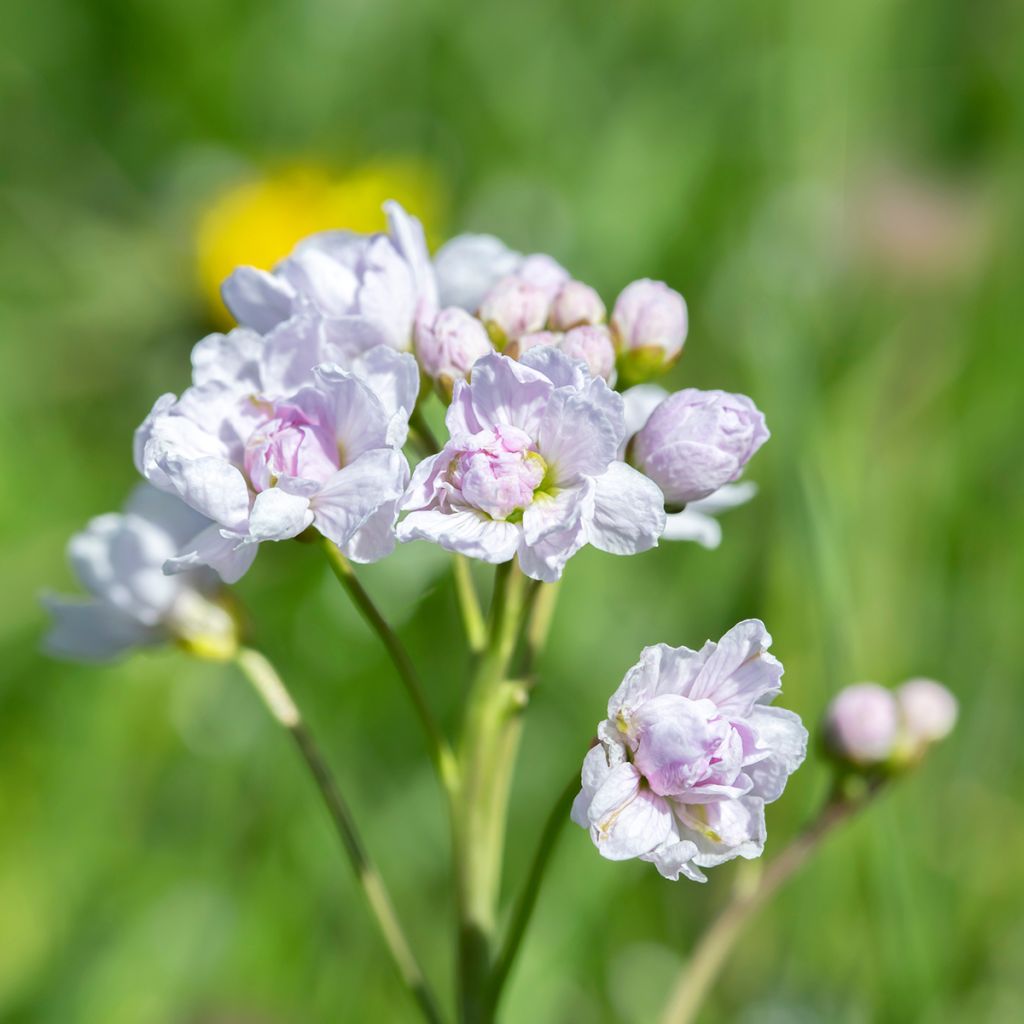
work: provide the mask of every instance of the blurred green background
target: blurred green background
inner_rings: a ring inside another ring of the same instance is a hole
[[[118,506],[134,481],[129,438],[157,394],[186,385],[190,345],[221,322],[201,273],[212,257],[196,234],[228,189],[297,167],[363,188],[352,218],[371,217],[392,162],[404,167],[403,190],[423,196],[435,239],[462,229],[493,231],[521,249],[549,251],[611,299],[633,277],[663,277],[690,301],[691,337],[671,383],[747,391],[766,412],[774,437],[750,467],[762,495],[727,517],[720,551],[675,544],[626,561],[586,550],[570,563],[514,790],[508,877],[515,886],[549,804],[577,764],[610,692],[647,642],[698,645],[747,615],[765,618],[786,668],[784,701],[811,722],[840,685],[926,674],[946,681],[963,703],[959,731],[916,774],[838,836],[765,913],[732,957],[703,1019],[745,1023],[1018,1021],[1024,1018],[1022,611],[1024,607],[1023,243],[1024,7],[952,0],[752,3],[394,3],[41,0],[6,6],[0,18],[0,468],[0,665],[0,1020],[12,1024],[272,1024],[414,1020],[299,761],[235,671],[162,651],[101,669],[51,663],[39,655],[41,589],[71,589],[62,547],[89,517]],[[431,973],[448,987],[447,832],[415,722],[385,661],[312,548],[269,544],[239,588],[260,641],[284,671],[328,749]],[[648,1023],[701,923],[729,896],[736,865],[715,869],[707,886],[665,883],[648,864],[603,862],[580,829],[567,828],[505,1006],[507,1021]],[[398,621],[447,722],[456,721],[464,665],[443,556],[414,544],[364,576]],[[822,798],[827,772],[810,760],[769,815],[769,853],[777,851]],[[278,229],[245,208],[235,218],[239,255]]]

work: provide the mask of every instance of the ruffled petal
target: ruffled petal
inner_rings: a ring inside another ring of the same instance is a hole
[[[667,838],[672,827],[672,816],[666,801],[643,786],[640,774],[632,764],[624,763],[613,768],[593,797],[588,812],[591,836],[601,855],[610,860],[622,860],[640,856],[653,850]]]
[[[221,296],[228,309],[240,325],[251,328],[263,335],[291,315],[295,298],[295,290],[288,282],[272,274],[251,266],[242,266],[235,269],[221,285]]]
[[[754,706],[746,720],[756,730],[758,750],[770,751],[769,755],[748,766],[745,771],[754,783],[753,794],[768,803],[778,799],[785,787],[789,776],[803,763],[807,752],[808,733],[799,716],[788,709],[759,705]]]
[[[781,663],[766,651],[771,643],[771,637],[761,620],[749,619],[738,624],[728,631],[717,644],[708,643],[701,653],[706,657],[705,664],[685,695],[695,699],[707,698],[713,701],[723,713],[737,717],[745,717],[756,702],[780,693],[780,681],[783,671]]]
[[[654,482],[624,463],[615,461],[595,482],[594,516],[589,528],[589,542],[601,550],[620,555],[634,554],[655,547],[665,528],[665,516],[662,493]]]
[[[426,540],[436,543],[447,550],[456,552],[494,564],[510,560],[515,555],[522,529],[515,524],[493,520],[480,513],[463,509],[448,513],[435,510],[412,511],[398,524],[397,533],[399,541]]]
[[[249,520],[249,532],[251,537],[258,541],[279,541],[297,536],[313,522],[314,517],[308,496],[286,492],[282,487],[273,487],[258,494],[253,504]]]
[[[181,573],[203,566],[208,566],[214,569],[225,583],[235,583],[247,572],[256,556],[258,543],[244,535],[221,529],[215,523],[197,535],[177,557],[168,560],[164,565],[164,572],[171,574]]]

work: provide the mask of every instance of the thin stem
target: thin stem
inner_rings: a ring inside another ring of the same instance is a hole
[[[533,675],[537,660],[546,645],[553,619],[561,584],[557,581],[553,583],[537,583],[532,605],[526,627],[522,674],[529,678]]]
[[[253,685],[277,722],[291,734],[315,781],[373,916],[400,975],[429,1024],[442,1024],[443,1019],[436,1000],[407,939],[383,880],[368,854],[359,834],[351,813],[314,738],[305,724],[295,703],[273,666],[259,651],[242,647],[236,656],[236,663]]]
[[[322,545],[333,571],[366,621],[382,641],[413,703],[426,735],[431,759],[446,790],[450,791],[455,784],[456,766],[454,755],[428,703],[421,681],[408,653],[398,636],[384,618],[358,579],[351,565],[336,545],[325,539]]]
[[[453,575],[458,603],[469,647],[473,653],[480,653],[486,644],[487,630],[472,577],[470,560],[463,555],[455,554],[453,561]]]
[[[489,980],[489,996],[492,1006],[496,1007],[535,907],[548,862],[556,847],[576,795],[580,790],[579,774],[576,770],[552,808],[546,821],[525,882],[509,921],[504,941]]]
[[[830,797],[815,820],[788,845],[765,869],[752,889],[737,892],[729,903],[699,939],[690,958],[679,974],[660,1020],[661,1024],[692,1024],[730,951],[748,923],[792,875],[804,865],[831,831],[869,801],[873,788],[857,799],[835,794]]]

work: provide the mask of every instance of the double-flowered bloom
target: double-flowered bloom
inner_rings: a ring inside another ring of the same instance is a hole
[[[203,340],[193,354],[194,384],[179,397],[163,395],[136,434],[135,455],[138,468],[152,484],[175,495],[212,522],[167,566],[174,571],[200,565],[212,565],[228,583],[236,580],[249,568],[260,542],[294,538],[312,526],[356,561],[375,561],[393,550],[397,504],[408,480],[408,465],[401,452],[418,389],[418,370],[412,357],[380,345],[354,360],[349,371],[322,359],[333,351],[316,318],[299,315],[284,322],[264,338],[244,328]]]
[[[136,489],[122,513],[110,513],[93,518],[84,530],[72,537],[67,547],[73,571],[90,596],[86,598],[48,596],[44,601],[54,621],[44,643],[48,652],[56,656],[89,661],[107,660],[136,647],[176,641],[205,656],[228,656],[234,651],[236,628],[231,615],[217,599],[220,586],[215,574],[204,568],[173,576],[164,575],[163,564],[178,553],[180,547],[205,526],[207,521],[177,499],[143,484]]]
[[[638,858],[653,862],[663,877],[706,880],[701,870],[737,857],[754,858],[762,853],[766,835],[763,807],[780,796],[791,773],[803,762],[808,735],[796,714],[770,704],[780,692],[781,664],[767,651],[772,639],[759,620],[747,620],[734,627],[717,643],[709,642],[699,651],[660,645],[646,648],[608,703],[608,718],[598,726],[598,742],[583,760],[582,789],[573,807],[572,820],[588,830],[600,854],[611,860]]]
[[[409,511],[397,529],[401,540],[426,539],[457,552],[492,563],[505,562],[517,556],[523,572],[538,580],[557,580],[569,558],[586,543],[617,554],[634,553],[655,546],[664,526],[663,498],[656,485],[616,458],[625,434],[622,401],[601,379],[591,376],[584,366],[549,346],[529,350],[520,361],[492,353],[475,364],[469,382],[457,381],[446,422],[451,437],[441,452],[418,465],[402,507]]]

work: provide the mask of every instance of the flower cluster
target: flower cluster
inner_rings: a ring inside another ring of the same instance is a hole
[[[836,759],[859,770],[898,770],[918,760],[931,745],[951,734],[958,715],[958,703],[950,691],[940,683],[926,678],[912,678],[893,690],[872,682],[858,683],[846,687],[832,700],[825,714],[824,737],[827,750]]]
[[[598,727],[598,742],[585,757],[581,790],[572,809],[573,821],[587,829],[600,854],[611,860],[638,858],[653,862],[663,877],[707,880],[701,870],[737,857],[760,857],[766,837],[764,806],[780,797],[790,774],[804,761],[808,735],[795,713],[769,705],[780,692],[781,664],[767,651],[772,639],[759,620],[747,620],[732,628],[717,644],[709,641],[700,651],[659,645],[647,648],[608,702],[608,717]]]

